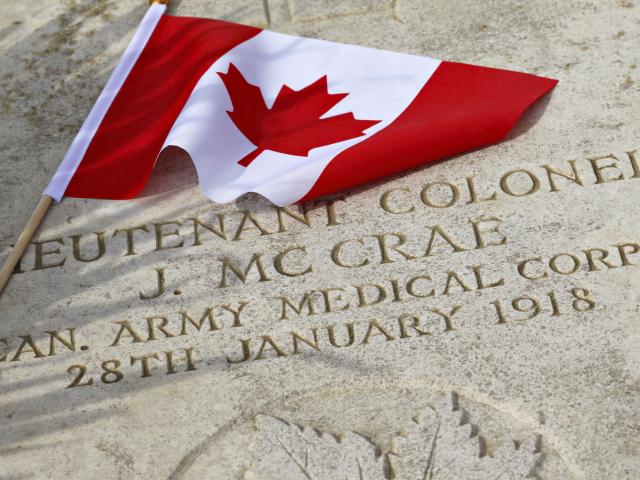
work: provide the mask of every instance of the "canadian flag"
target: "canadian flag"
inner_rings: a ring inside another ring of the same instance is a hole
[[[554,87],[556,80],[520,73],[281,34],[223,21],[165,15],[165,6],[153,4],[44,193],[58,201],[64,196],[87,198],[124,199],[136,196],[143,188],[161,151],[168,146],[182,147],[194,161],[202,191],[213,201],[227,203],[247,192],[258,192],[279,206],[335,192],[432,161],[496,142],[506,135],[526,108]]]

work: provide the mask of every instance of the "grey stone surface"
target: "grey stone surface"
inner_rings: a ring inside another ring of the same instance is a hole
[[[203,479],[455,478],[634,479],[640,476],[640,360],[639,293],[640,151],[640,117],[639,48],[640,6],[634,0],[578,1],[244,1],[183,0],[172,3],[173,14],[217,17],[291,33],[540,74],[561,80],[552,95],[528,113],[507,141],[337,196],[330,214],[325,202],[307,205],[309,225],[277,211],[258,196],[246,196],[230,205],[214,205],[200,194],[190,161],[175,154],[163,159],[143,197],[125,202],[66,199],[53,208],[0,302],[0,479]],[[0,20],[0,178],[0,258],[4,258],[144,12],[144,1],[28,1],[4,0]],[[258,252],[265,268],[262,279],[254,267],[243,282],[227,269],[228,286],[222,287],[224,259],[243,269]],[[223,215],[225,236],[202,227],[195,238],[193,217],[219,229]],[[348,239],[337,260],[362,267],[344,268],[332,260],[331,250]],[[580,183],[547,172],[551,167],[570,175],[573,161]],[[165,293],[153,297],[159,269],[165,274]],[[122,229],[135,228],[133,254]],[[70,329],[74,329],[74,352],[49,332],[70,343]],[[243,339],[252,359],[241,363]],[[389,246],[388,259],[380,254],[380,241]],[[139,357],[150,354],[147,374]],[[468,181],[472,181],[478,197],[473,202]],[[67,388],[86,367],[78,386]],[[282,295],[296,307],[283,306]]]

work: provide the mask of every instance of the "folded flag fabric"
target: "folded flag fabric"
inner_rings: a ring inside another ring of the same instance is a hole
[[[506,135],[526,108],[554,87],[556,80],[515,72],[281,34],[223,21],[165,15],[164,5],[152,5],[45,192],[58,201],[64,196],[87,198],[124,199],[136,196],[143,188],[161,151],[170,145],[185,149],[195,164],[202,191],[213,201],[227,203],[247,192],[258,192],[279,206],[322,196],[475,148],[498,142]]]

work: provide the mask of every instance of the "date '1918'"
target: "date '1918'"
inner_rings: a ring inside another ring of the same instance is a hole
[[[489,303],[495,308],[498,324],[504,324],[513,321],[524,321],[532,319],[548,308],[550,309],[552,317],[557,317],[571,310],[578,312],[585,312],[595,308],[596,302],[590,296],[590,292],[584,288],[574,287],[568,292],[571,296],[570,300],[561,301],[554,290],[548,292],[541,298],[531,295],[523,295],[510,301],[510,305],[505,306],[501,300],[496,300]]]

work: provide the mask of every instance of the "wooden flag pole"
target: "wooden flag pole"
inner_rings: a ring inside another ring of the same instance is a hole
[[[8,282],[15,267],[21,258],[33,236],[41,223],[49,208],[53,202],[53,198],[43,195],[26,225],[17,240],[14,246],[0,271],[0,294]]]

